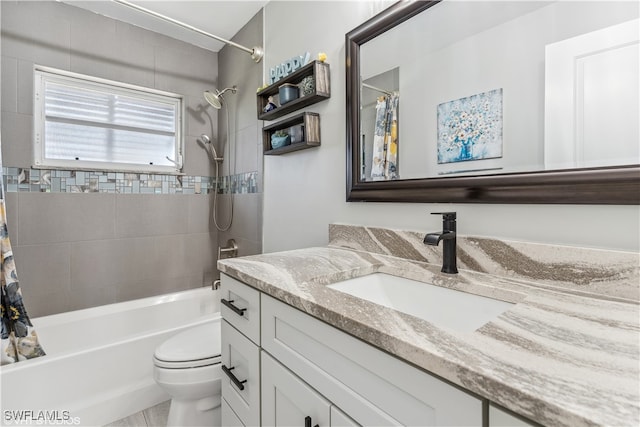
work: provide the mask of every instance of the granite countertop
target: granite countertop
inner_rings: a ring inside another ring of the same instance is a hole
[[[519,278],[503,277],[462,268],[457,275],[441,274],[439,264],[406,259],[367,251],[336,247],[321,247],[221,260],[217,263],[220,271],[358,338],[526,417],[545,425],[640,425],[640,306],[637,301],[605,297]],[[510,309],[475,331],[466,333],[437,327],[421,319],[327,288],[327,284],[375,272],[382,272],[514,303]]]

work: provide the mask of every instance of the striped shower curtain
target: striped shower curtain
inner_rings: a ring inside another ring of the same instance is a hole
[[[1,248],[0,259],[1,273],[0,277],[1,285],[1,315],[2,319],[1,334],[1,365],[13,363],[45,355],[32,324],[29,319],[23,303],[7,228],[5,196],[2,173],[0,173],[0,244]],[[0,156],[0,171],[3,169]]]
[[[373,144],[373,154],[371,174],[372,180],[389,180],[398,178],[397,157],[398,152],[397,115],[399,96],[395,94],[378,97],[376,107],[376,117]]]

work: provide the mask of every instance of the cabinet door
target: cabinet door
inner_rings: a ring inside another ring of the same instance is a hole
[[[281,365],[262,350],[261,354],[262,362],[262,422],[264,426],[328,427],[330,423],[330,403],[305,383]]]
[[[262,322],[262,348],[271,354],[292,372],[305,381],[330,401],[335,403],[357,422],[363,425],[386,426],[482,426],[482,401],[475,397],[423,371],[417,369],[302,312],[263,294],[261,298]]]

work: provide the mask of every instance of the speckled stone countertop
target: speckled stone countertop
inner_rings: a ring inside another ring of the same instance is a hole
[[[472,256],[463,248],[475,240],[461,240],[465,262],[459,264],[459,275],[441,274],[439,263],[418,252],[433,250],[421,248],[420,233],[383,230],[389,239],[374,237],[377,229],[358,227],[332,226],[329,246],[222,260],[218,262],[219,270],[358,338],[526,417],[545,425],[599,425],[640,426],[640,306],[637,301],[638,283],[638,254],[598,251],[578,254],[579,261],[561,258],[576,258],[576,248],[538,247],[540,253],[554,252],[553,259],[565,266],[565,280],[553,281],[544,267],[545,261],[536,260],[538,273],[524,274],[507,262],[517,262],[518,254],[529,261],[537,257],[516,244],[500,242],[497,256],[491,244],[476,245],[476,254]],[[328,288],[326,284],[374,273],[382,272],[514,303],[510,309],[473,332],[465,333],[438,327],[423,320]],[[585,266],[584,258],[593,257],[593,263]],[[575,265],[573,276],[567,273],[570,265]],[[592,280],[583,273],[590,269]],[[577,284],[568,277],[580,277]],[[500,267],[498,260],[506,260]]]

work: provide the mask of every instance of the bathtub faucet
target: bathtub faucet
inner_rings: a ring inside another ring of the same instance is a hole
[[[219,247],[218,250],[218,259],[222,259],[222,257],[224,254],[226,259],[227,258],[236,257],[238,254],[238,247],[234,239],[229,239],[227,242],[225,247]]]
[[[437,246],[441,240],[444,240],[443,247],[443,263],[441,272],[450,274],[454,274],[458,273],[456,262],[456,248],[457,244],[456,239],[456,212],[443,212],[441,213],[431,213],[437,215],[442,215],[443,219],[443,228],[442,232],[428,233],[425,237],[423,242],[428,245]]]

